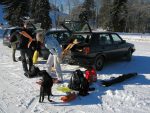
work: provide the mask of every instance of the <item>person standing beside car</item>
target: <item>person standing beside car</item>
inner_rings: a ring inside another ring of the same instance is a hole
[[[54,67],[56,70],[56,75],[58,79],[58,82],[62,82],[63,81],[62,72],[60,64],[61,60],[62,49],[59,44],[57,40],[53,37],[52,36],[48,36],[46,37],[45,38],[45,46],[49,51],[50,52],[46,65],[47,63],[47,71],[51,76],[51,71],[53,64],[54,66]]]
[[[23,69],[25,73],[25,75],[27,74],[28,76],[28,74],[31,70],[31,68],[33,64],[32,60],[33,54],[32,48],[34,48],[34,45],[31,46],[32,41],[34,40],[32,36],[31,38],[32,34],[31,32],[28,28],[29,23],[25,22],[24,21],[23,28],[21,31],[22,32],[19,32],[21,36],[19,42],[19,46],[21,57],[21,58]],[[28,59],[28,62],[29,66],[27,66],[27,62],[26,55]]]
[[[13,49],[12,54],[12,58],[14,62],[17,62],[15,55],[17,47],[19,43],[19,40],[20,36],[19,31],[15,31],[11,34],[10,39],[10,41],[12,49]]]

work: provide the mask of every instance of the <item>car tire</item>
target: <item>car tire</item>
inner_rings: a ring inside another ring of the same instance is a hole
[[[96,56],[95,65],[96,70],[100,71],[100,69],[101,71],[104,65],[104,57],[102,56],[98,56],[97,58]]]
[[[132,59],[132,51],[133,50],[129,49],[127,54],[126,57],[126,61],[131,61]]]

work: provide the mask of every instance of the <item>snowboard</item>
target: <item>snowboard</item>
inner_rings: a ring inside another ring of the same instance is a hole
[[[64,102],[69,102],[76,99],[77,95],[76,96],[75,92],[71,93],[72,92],[68,93],[68,95],[60,97],[62,98],[60,99]]]
[[[39,52],[36,50],[33,55],[32,61],[33,59],[33,64],[36,64],[38,60]]]
[[[71,89],[66,86],[59,86],[58,85],[57,90],[65,93],[70,92],[73,90]]]
[[[107,87],[117,83],[123,82],[124,81],[135,76],[137,76],[137,73],[131,73],[127,74],[124,74],[118,77],[114,77],[110,79],[106,80],[102,80],[101,83],[102,85]]]

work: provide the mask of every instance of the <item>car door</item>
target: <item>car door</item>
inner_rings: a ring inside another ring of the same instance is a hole
[[[97,52],[97,54],[102,54],[106,56],[108,60],[109,59],[113,57],[113,52],[111,51],[113,48],[112,44],[112,40],[109,34],[107,33],[100,33],[98,34],[97,35],[97,40],[96,40],[94,45],[95,49]]]
[[[114,50],[113,49],[114,53],[114,57],[119,57],[123,56],[126,52],[127,50],[125,41],[123,41],[123,40],[118,34],[114,33],[113,33],[109,35],[112,37],[110,38],[112,38]]]

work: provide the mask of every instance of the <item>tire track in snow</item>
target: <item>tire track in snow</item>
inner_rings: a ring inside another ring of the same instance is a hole
[[[7,113],[4,109],[0,106],[0,113]]]
[[[26,109],[23,113],[29,113],[34,112],[34,108],[36,107],[39,102],[38,101],[37,96],[34,97],[28,101],[25,105]]]

